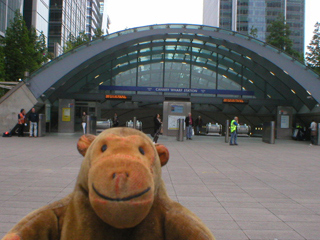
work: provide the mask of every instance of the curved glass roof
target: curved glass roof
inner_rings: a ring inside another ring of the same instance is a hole
[[[94,99],[104,101],[104,94],[146,95],[146,101],[160,101],[152,96],[175,96],[188,97],[196,102],[197,98],[204,98],[203,102],[211,103],[212,98],[244,98],[253,103],[258,101],[260,106],[275,105],[291,105],[297,112],[307,109],[311,110],[317,105],[320,98],[320,85],[319,76],[295,59],[259,40],[234,32],[212,27],[200,25],[164,24],[129,29],[108,35],[80,47],[59,57],[46,65],[33,74],[28,81],[30,89],[36,97],[53,102],[60,98],[71,97],[77,99]],[[175,89],[190,89],[187,91],[151,91],[150,88]],[[193,89],[203,90],[196,93]]]

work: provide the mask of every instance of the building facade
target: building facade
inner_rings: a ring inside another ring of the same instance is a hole
[[[58,56],[63,53],[63,49],[70,35],[77,36],[81,32],[85,31],[86,27],[87,5],[87,0],[80,0],[76,1],[70,0],[50,0],[50,6],[49,27],[48,50],[54,54],[54,56]]]
[[[12,21],[14,17],[14,14],[16,10],[20,10],[20,12],[22,12],[23,6],[23,0],[0,0],[0,36],[4,37],[5,35],[6,28],[10,26],[10,21]]]
[[[48,34],[49,22],[49,10],[50,0],[24,0],[23,15],[25,21],[28,28],[34,27],[38,35],[42,32],[45,36],[47,41]]]
[[[107,1],[109,0],[99,0],[100,2],[100,13],[102,17],[102,24],[101,28],[104,34],[109,34],[109,27],[110,21],[107,11]]]
[[[267,28],[270,23],[274,21],[280,16],[284,16],[287,23],[290,27],[291,33],[290,37],[293,42],[293,48],[300,53],[304,53],[304,37],[305,15],[305,0],[204,0],[203,24],[223,28],[229,30],[236,31],[248,35],[252,35],[262,41],[265,41],[268,35]],[[255,34],[252,34],[253,30],[257,30]]]
[[[100,11],[101,7],[100,4],[100,0],[87,0],[87,16],[86,29],[86,33],[89,37],[91,40],[94,35],[95,35],[94,31],[97,29],[101,29],[102,31],[102,18],[103,16]]]

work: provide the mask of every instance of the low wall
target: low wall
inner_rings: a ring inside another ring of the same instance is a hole
[[[0,99],[0,132],[1,134],[6,131],[10,131],[14,128],[17,123],[18,119],[18,114],[23,107],[27,112],[34,106],[39,102],[37,100],[25,84],[24,82],[20,82],[16,87],[12,89],[7,93]]]

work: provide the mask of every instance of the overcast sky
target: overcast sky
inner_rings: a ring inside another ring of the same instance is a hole
[[[167,23],[181,23],[202,24],[203,8],[203,0],[107,0],[107,9],[111,22],[110,29],[110,33],[120,31],[126,28],[129,28],[147,25]],[[308,45],[313,35],[314,25],[318,20],[320,23],[320,0],[306,0],[306,6],[305,41],[305,45]]]

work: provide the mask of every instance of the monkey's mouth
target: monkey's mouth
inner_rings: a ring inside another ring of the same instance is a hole
[[[137,194],[132,195],[127,197],[121,198],[112,198],[104,195],[99,192],[94,186],[94,184],[92,184],[92,187],[95,193],[100,197],[106,200],[111,201],[119,201],[117,202],[124,201],[128,201],[132,199],[137,198],[143,195],[148,192],[151,188],[149,187],[141,192]]]

